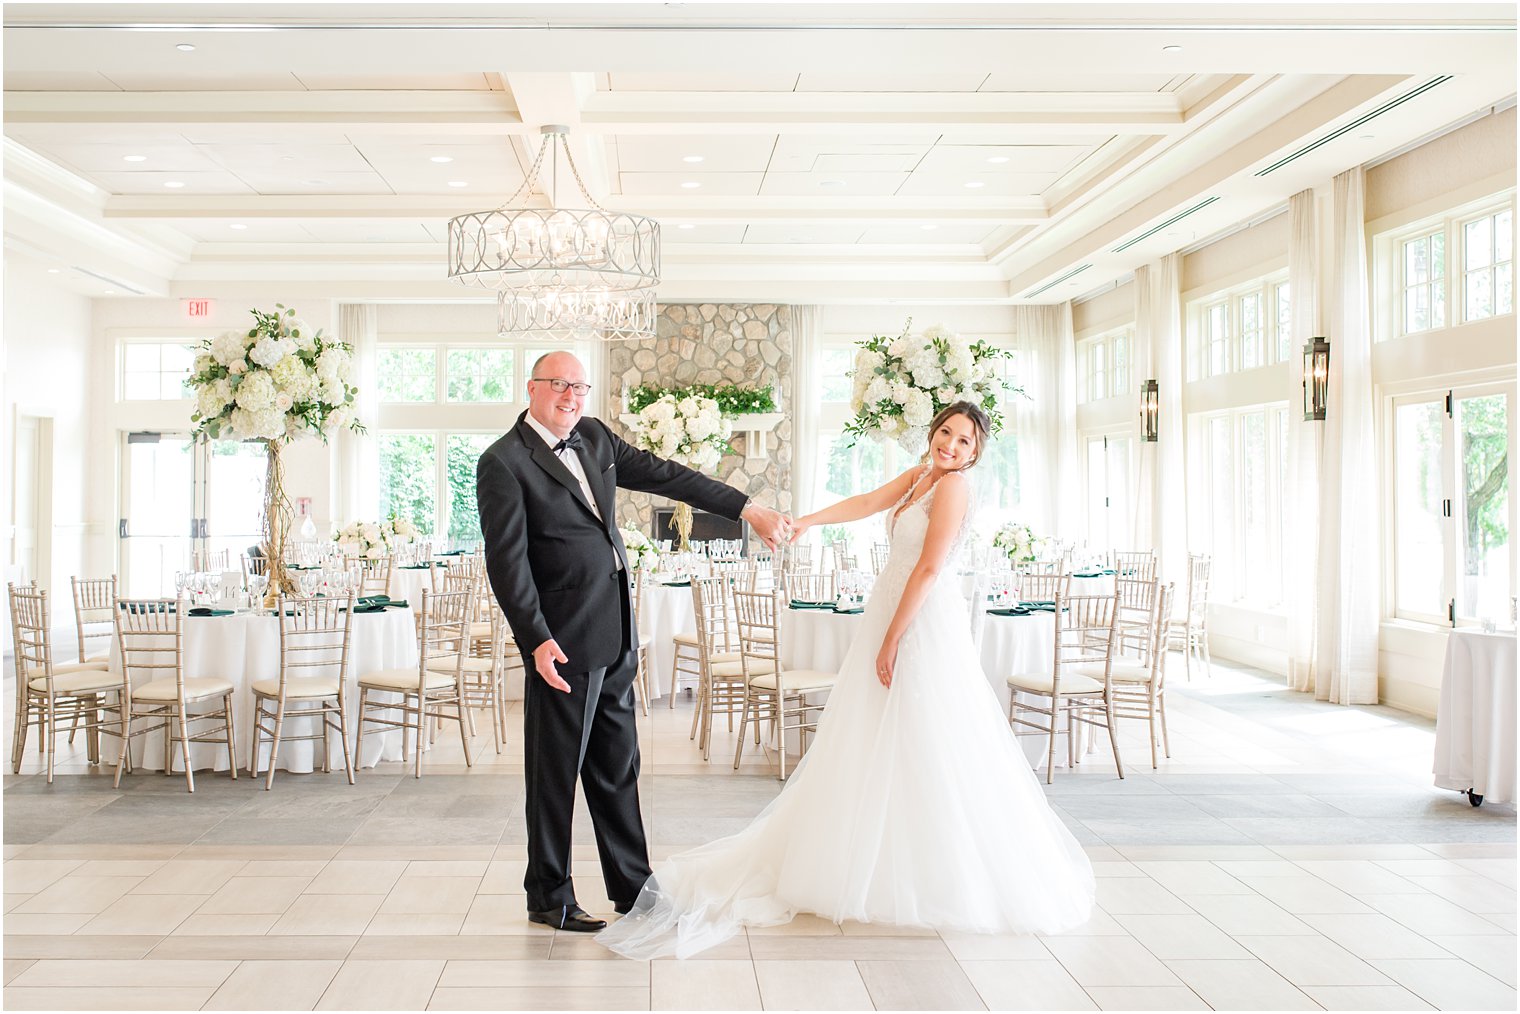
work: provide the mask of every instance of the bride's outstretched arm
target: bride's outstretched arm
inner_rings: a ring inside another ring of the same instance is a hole
[[[969,491],[965,477],[953,472],[942,477],[938,482],[921,554],[907,581],[892,620],[885,635],[876,663],[877,676],[882,685],[890,687],[901,638],[920,608],[950,552],[967,510]]]
[[[796,520],[792,524],[792,542],[816,525],[838,524],[861,519],[882,511],[893,505],[906,494],[916,477],[921,474],[921,469],[915,467],[909,469],[875,490],[856,495]]]

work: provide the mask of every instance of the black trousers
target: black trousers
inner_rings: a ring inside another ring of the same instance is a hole
[[[570,694],[550,688],[536,672],[531,654],[525,656],[525,761],[528,862],[524,884],[528,911],[546,911],[577,903],[570,872],[572,822],[576,782],[579,777],[593,824],[605,884],[611,901],[618,905],[631,905],[651,873],[636,784],[640,768],[633,686],[637,665],[636,651],[627,651],[612,666],[581,673],[560,673],[571,687]]]

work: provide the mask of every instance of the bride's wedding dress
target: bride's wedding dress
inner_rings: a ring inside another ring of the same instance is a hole
[[[993,933],[1057,932],[1088,920],[1094,897],[1093,874],[1087,856],[1048,805],[1028,761],[1010,731],[973,644],[953,551],[901,642],[890,690],[874,673],[877,653],[923,545],[935,486],[891,523],[890,559],[878,578],[812,743],[784,789],[744,831],[674,856],[659,866],[631,912],[596,938],[621,955],[641,959],[671,954],[684,958],[721,942],[743,927],[785,924],[801,911],[829,919]]]

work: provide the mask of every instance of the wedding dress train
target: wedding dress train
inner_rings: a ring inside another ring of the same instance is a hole
[[[973,645],[953,552],[901,641],[891,689],[881,685],[874,671],[877,653],[923,545],[934,488],[893,522],[889,560],[878,578],[811,745],[784,789],[744,831],[676,855],[658,867],[631,911],[596,938],[627,958],[687,957],[722,942],[743,927],[785,924],[801,911],[827,919],[994,933],[1058,932],[1088,920],[1095,892],[1091,866],[1083,850],[1055,815],[1005,719]]]

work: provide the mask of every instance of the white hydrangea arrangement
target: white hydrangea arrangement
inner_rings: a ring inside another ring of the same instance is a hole
[[[364,557],[373,559],[382,557],[395,548],[408,544],[418,537],[419,531],[413,523],[406,519],[393,517],[387,521],[375,522],[353,522],[339,529],[333,538],[347,555]]]
[[[631,569],[635,571],[653,570],[660,555],[660,549],[652,540],[636,529],[620,527],[619,531],[623,541]]]
[[[924,449],[928,426],[938,412],[959,400],[971,401],[988,413],[994,435],[1001,431],[1003,421],[997,398],[1003,392],[1023,393],[1021,389],[1001,379],[994,368],[998,360],[1012,358],[1012,352],[981,341],[971,342],[938,324],[917,335],[910,333],[911,317],[898,337],[873,336],[858,343],[851,408],[855,415],[843,430],[847,435],[894,439],[914,454]]]
[[[731,423],[722,414],[716,401],[707,397],[691,395],[678,399],[673,395],[665,394],[639,411],[631,428],[635,446],[700,471],[711,471],[729,450],[728,443],[731,434]]]
[[[1010,522],[998,529],[993,538],[992,544],[994,548],[1000,551],[1014,564],[1027,563],[1035,561],[1043,542],[1028,525],[1015,522]]]
[[[295,316],[295,311],[278,304],[276,313],[252,312],[256,324],[247,331],[229,331],[203,342],[187,382],[196,395],[194,436],[203,439],[243,440],[254,439],[283,443],[307,436],[325,437],[344,428],[364,432],[354,413],[356,390],[352,383],[352,346],[333,340]]]

